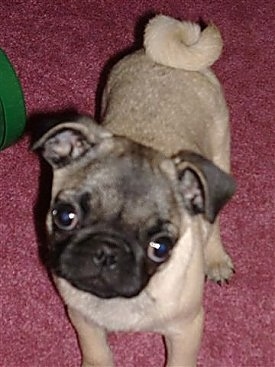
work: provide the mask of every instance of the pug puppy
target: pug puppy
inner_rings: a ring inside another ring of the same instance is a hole
[[[223,41],[218,30],[213,24],[202,30],[198,24],[180,21],[160,15],[152,19],[145,29],[144,48],[122,59],[111,71],[103,96],[102,107],[102,120],[100,125],[87,116],[68,119],[49,129],[35,144],[34,148],[40,150],[53,169],[52,200],[47,218],[49,265],[56,286],[68,309],[68,314],[77,332],[83,357],[82,367],[113,366],[113,359],[106,340],[107,331],[153,331],[164,335],[167,349],[167,366],[195,366],[200,343],[203,324],[203,311],[202,300],[205,275],[216,282],[228,281],[233,272],[233,265],[221,242],[217,214],[234,193],[235,185],[230,174],[230,142],[227,107],[218,80],[209,68],[220,55]]]

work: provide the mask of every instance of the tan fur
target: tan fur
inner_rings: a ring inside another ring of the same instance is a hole
[[[101,334],[106,330],[111,331],[153,331],[163,334],[167,340],[167,344],[172,351],[168,356],[167,366],[195,366],[200,343],[203,319],[202,298],[202,290],[204,281],[203,250],[199,244],[205,243],[206,233],[200,230],[202,223],[202,218],[191,219],[186,217],[182,236],[176,245],[171,258],[168,262],[151,280],[145,290],[136,297],[130,299],[116,298],[108,300],[99,298],[88,293],[78,290],[63,279],[55,278],[56,285],[62,297],[68,306],[70,311],[75,316],[71,319],[79,335],[83,356],[83,367],[100,366],[112,366],[109,351],[107,347],[105,338],[98,337],[98,328],[102,329]],[[102,356],[99,362],[97,356],[99,352]],[[95,345],[102,347],[95,351]]]
[[[218,29],[211,25],[201,32],[198,25],[187,22],[180,22],[168,17],[158,16],[151,21],[145,31],[145,49],[126,57],[115,66],[109,78],[104,95],[102,114],[102,123],[108,130],[117,135],[122,135],[146,146],[152,147],[170,157],[182,149],[190,150],[203,155],[225,170],[229,172],[229,143],[228,112],[219,83],[211,70],[207,69],[220,55],[222,43]],[[195,366],[200,343],[203,320],[202,299],[205,265],[209,276],[216,280],[230,277],[232,272],[230,259],[223,249],[219,234],[218,221],[212,226],[200,216],[191,217],[187,213],[183,219],[180,239],[174,249],[171,257],[151,279],[148,285],[138,296],[128,299],[124,298],[102,299],[77,289],[61,278],[55,277],[55,282],[62,297],[69,308],[69,315],[79,335],[79,339],[83,354],[83,367],[100,366],[112,366],[112,360],[105,338],[105,330],[155,331],[165,335],[168,353],[167,366]]]
[[[149,23],[146,28],[144,43],[146,54],[155,62],[172,67],[193,71],[199,71],[212,65],[219,57],[221,53],[223,44],[219,30],[213,25],[208,25],[202,32],[199,25],[191,22],[181,22],[167,16],[159,15],[152,19]]]
[[[228,112],[221,88],[213,72],[209,68],[191,72],[183,69],[171,68],[155,63],[143,49],[124,58],[113,68],[104,94],[102,110],[103,124],[113,133],[127,137],[135,141],[160,151],[169,157],[175,154],[183,148],[192,151],[199,153],[212,160],[224,170],[229,171],[229,148]],[[196,53],[193,58],[196,62]]]

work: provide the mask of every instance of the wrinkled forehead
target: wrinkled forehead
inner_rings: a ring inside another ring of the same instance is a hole
[[[103,219],[109,216],[116,216],[120,215],[128,220],[139,221],[146,220],[152,216],[170,217],[175,210],[176,202],[176,198],[173,186],[173,179],[163,168],[161,162],[150,160],[145,155],[122,155],[120,156],[109,156],[102,160],[95,162],[86,162],[83,166],[76,168],[69,167],[56,181],[59,187],[59,192],[63,192],[63,196],[70,195],[74,196],[76,201],[80,195],[89,193],[90,205],[97,213]]]

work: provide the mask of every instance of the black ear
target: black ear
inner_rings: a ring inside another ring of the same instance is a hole
[[[213,223],[218,213],[235,192],[235,182],[233,178],[214,164],[209,160],[195,153],[183,151],[173,158],[173,159],[177,169],[180,189],[186,209],[192,214],[203,213],[205,217],[209,222]]]
[[[34,143],[33,148],[35,150],[40,149],[43,156],[54,169],[60,168],[77,160],[89,153],[94,152],[95,154],[99,151],[99,147],[106,138],[110,138],[112,134],[101,127],[90,118],[86,116],[80,116],[74,120],[76,121],[62,121],[50,129],[41,136],[38,141]]]

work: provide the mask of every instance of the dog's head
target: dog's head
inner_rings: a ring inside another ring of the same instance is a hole
[[[151,277],[167,261],[180,235],[184,213],[193,216],[199,214],[204,215],[206,221],[213,222],[218,212],[234,192],[234,183],[231,177],[206,159],[196,154],[183,152],[172,158],[165,157],[158,152],[122,137],[114,136],[89,118],[82,116],[72,121],[62,122],[48,130],[34,145],[34,149],[40,149],[44,157],[53,168],[53,181],[51,205],[47,219],[49,238],[50,267],[54,274],[67,280],[75,287],[103,298],[122,297],[133,297],[145,288]]]

